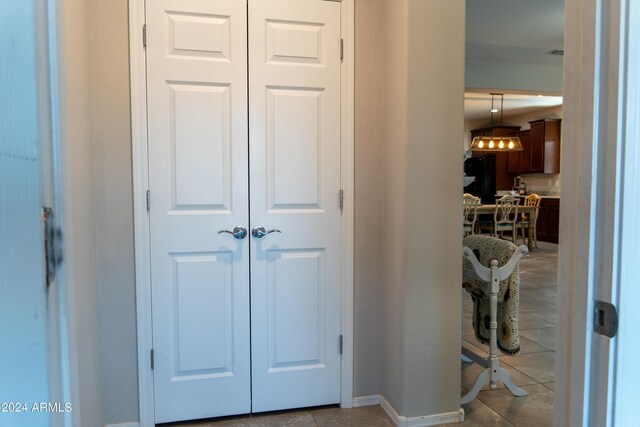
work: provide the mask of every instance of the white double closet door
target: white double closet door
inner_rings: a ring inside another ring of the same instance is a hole
[[[341,256],[341,215],[338,200],[340,185],[340,4],[316,0],[211,0],[147,0],[147,67],[150,221],[155,417],[157,423],[336,403],[340,402]],[[264,236],[252,236],[253,227],[276,231]],[[235,229],[237,236],[219,231]]]

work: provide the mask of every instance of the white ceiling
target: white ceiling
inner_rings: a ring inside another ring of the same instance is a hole
[[[503,47],[507,46],[531,49],[541,49],[545,51],[563,47],[564,11],[564,0],[467,0],[466,42],[473,46],[482,45]],[[473,48],[467,55],[475,56],[476,52]]]
[[[503,114],[505,118],[512,116],[533,112],[542,109],[562,105],[562,97],[558,96],[540,96],[534,95],[504,94],[504,109]],[[490,120],[491,99],[491,95],[487,93],[472,93],[466,92],[464,102],[464,112],[465,120],[485,119]],[[500,96],[495,97],[494,107],[500,110]],[[494,120],[499,120],[500,116],[500,112],[494,114]]]
[[[466,0],[466,63],[495,63],[520,65],[512,69],[526,74],[527,66],[535,65],[530,70],[539,70],[539,66],[562,67],[563,57],[545,54],[550,50],[563,48],[564,36],[564,0]]]

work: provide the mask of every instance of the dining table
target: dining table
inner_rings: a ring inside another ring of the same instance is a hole
[[[496,204],[481,204],[477,206],[476,211],[477,215],[483,215],[494,214]],[[540,208],[535,206],[530,206],[518,205],[518,214],[523,213],[529,214],[529,218],[535,218],[535,210]],[[533,234],[533,227],[528,227],[527,246],[530,251],[532,250]]]

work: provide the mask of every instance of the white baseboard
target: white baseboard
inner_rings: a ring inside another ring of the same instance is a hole
[[[392,420],[397,427],[421,427],[434,426],[451,423],[459,423],[464,421],[464,411],[462,408],[458,411],[445,413],[413,417],[407,417],[399,415],[390,403],[383,396],[379,396],[379,401],[380,405],[387,414]]]
[[[140,426],[139,422],[125,422],[127,423],[110,424],[106,424],[105,427],[140,427]]]
[[[380,396],[378,395],[370,395],[372,396],[367,396],[357,397],[353,398],[353,407],[361,407],[379,405],[380,403]]]

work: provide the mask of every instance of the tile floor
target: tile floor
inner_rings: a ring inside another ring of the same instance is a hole
[[[509,371],[514,382],[530,394],[526,397],[514,397],[501,384],[497,390],[491,391],[485,388],[470,404],[464,406],[467,420],[461,425],[472,426],[514,426],[518,427],[541,426],[553,426],[555,342],[556,323],[557,265],[557,245],[539,241],[539,249],[534,251],[520,262],[520,320],[521,354],[511,357],[501,356],[501,364]],[[167,424],[167,427],[291,427],[340,426],[393,426],[392,422],[379,406],[342,410],[336,407],[325,407],[259,415],[232,417],[207,421]],[[463,333],[464,345],[486,354],[488,347],[479,343],[474,337],[471,321],[472,304],[469,296],[465,294],[463,306]],[[461,363],[462,375],[461,393],[464,394],[482,368],[475,364]]]
[[[343,410],[338,407],[327,407],[311,408],[295,411],[286,411],[261,415],[248,415],[208,421],[197,421],[185,423],[163,424],[163,427],[292,427],[366,426],[375,427],[394,427],[393,423],[380,406],[373,406]]]

